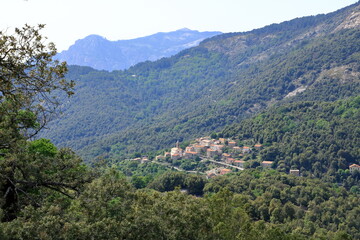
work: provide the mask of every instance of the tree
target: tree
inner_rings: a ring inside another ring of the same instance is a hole
[[[78,190],[79,183],[85,180],[86,169],[79,158],[69,150],[58,150],[48,140],[41,140],[33,142],[28,141],[41,130],[55,113],[58,105],[57,95],[64,93],[69,96],[73,94],[72,90],[74,83],[63,78],[67,70],[66,63],[60,63],[51,59],[56,53],[56,49],[53,43],[45,45],[45,38],[39,34],[44,25],[33,27],[26,25],[20,29],[16,28],[12,36],[0,31],[0,193],[2,198],[0,203],[4,212],[4,220],[8,221],[14,219],[22,204],[30,203],[37,207],[50,189],[68,196],[73,196]]]
[[[0,94],[1,114],[5,115],[13,121],[15,129],[18,130],[35,130],[25,136],[30,137],[37,133],[48,121],[56,108],[59,104],[57,96],[53,94],[53,90],[62,90],[69,96],[73,94],[72,89],[74,86],[74,81],[65,81],[64,76],[67,71],[66,63],[55,61],[51,58],[56,54],[56,49],[53,43],[45,45],[44,41],[46,38],[42,37],[39,32],[44,26],[33,27],[26,25],[21,29],[16,28],[14,35],[10,35],[0,32]],[[1,142],[1,147],[7,147],[7,143]],[[4,116],[1,122],[4,123]],[[20,132],[25,135],[25,131]]]

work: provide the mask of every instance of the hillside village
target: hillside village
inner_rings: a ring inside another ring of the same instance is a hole
[[[169,166],[179,171],[183,171],[206,174],[207,178],[211,178],[233,172],[234,171],[244,170],[246,168],[256,167],[260,166],[264,168],[274,168],[274,161],[258,161],[257,157],[256,157],[260,150],[262,150],[264,146],[260,144],[249,145],[245,146],[231,139],[222,138],[214,139],[210,137],[201,137],[193,141],[183,149],[180,147],[180,143],[177,141],[175,147],[161,155],[151,158],[147,156],[131,159],[131,160],[140,162],[141,163],[152,162]],[[353,164],[349,166],[350,172],[359,171],[360,173],[360,165]],[[288,173],[295,176],[301,176],[300,169],[290,169]],[[200,170],[195,167],[200,163],[202,163],[207,167]],[[181,163],[185,162],[191,162],[190,166],[182,167]],[[255,155],[255,159],[250,159],[254,157]],[[251,157],[248,155],[253,154]]]
[[[246,156],[252,153],[256,154],[263,148],[262,144],[249,145],[247,146],[241,145],[237,142],[231,139],[222,138],[214,139],[210,137],[203,137],[196,139],[184,149],[181,148],[179,142],[177,142],[175,147],[171,148],[171,150],[161,155],[156,156],[153,160],[153,162],[160,163],[170,163],[172,166],[182,160],[186,160],[205,163],[208,167],[217,166],[213,168],[207,169],[204,173],[210,178],[220,175],[224,175],[233,171],[243,170],[250,165],[250,161],[243,160]],[[264,168],[269,168],[273,167],[274,163],[273,161],[261,161],[260,165]],[[142,156],[144,157],[131,159],[143,163],[151,161],[147,156]],[[289,173],[300,177],[300,173],[298,169],[293,169]],[[187,169],[175,168],[181,171],[186,170],[193,170],[191,169]]]

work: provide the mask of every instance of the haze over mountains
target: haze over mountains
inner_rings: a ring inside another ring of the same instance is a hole
[[[203,41],[199,46],[184,50],[172,57],[152,62],[140,63],[124,71],[103,72],[87,67],[72,66],[67,77],[75,80],[77,84],[74,96],[63,107],[64,115],[50,125],[48,130],[42,136],[50,139],[60,146],[70,146],[88,159],[101,155],[117,157],[130,153],[156,150],[171,146],[178,140],[187,140],[221,130],[229,124],[238,123],[242,120],[274,105],[307,100],[322,101],[332,101],[358,95],[360,90],[360,3],[353,5],[330,14],[300,18],[243,33],[222,34]]]
[[[99,70],[108,70],[108,71],[125,69],[136,64],[137,63],[150,60],[151,61],[157,60],[164,57],[169,57],[179,52],[184,49],[196,46],[204,39],[220,34],[222,32],[201,32],[184,28],[179,30],[165,33],[161,32],[149,36],[128,40],[111,41],[99,35],[91,35],[77,41],[67,50],[63,51],[57,55],[58,59],[66,62],[71,65],[89,66]]]

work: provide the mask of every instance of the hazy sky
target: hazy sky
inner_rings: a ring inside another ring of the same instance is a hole
[[[59,50],[65,50],[77,40],[91,34],[97,34],[105,37],[110,40],[128,39],[150,35],[157,32],[167,32],[186,27],[194,30],[207,31],[237,32],[250,30],[274,23],[277,23],[299,17],[331,12],[356,2],[358,0],[0,0],[1,7],[0,22],[0,30],[4,30],[22,26],[26,23],[33,25],[40,23],[46,24],[46,28],[42,33],[54,42]]]

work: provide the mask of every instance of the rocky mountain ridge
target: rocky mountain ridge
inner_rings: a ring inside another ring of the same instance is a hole
[[[99,35],[90,35],[82,39],[78,40],[67,50],[63,51],[57,55],[58,59],[66,62],[71,65],[89,66],[99,70],[106,70],[110,71],[115,70],[122,70],[134,65],[137,63],[145,61],[154,61],[164,57],[169,57],[179,52],[184,49],[196,46],[203,40],[207,38],[222,33],[220,32],[201,32],[184,28],[176,31],[164,33],[158,33],[148,36],[134,39],[126,40],[111,41]]]

